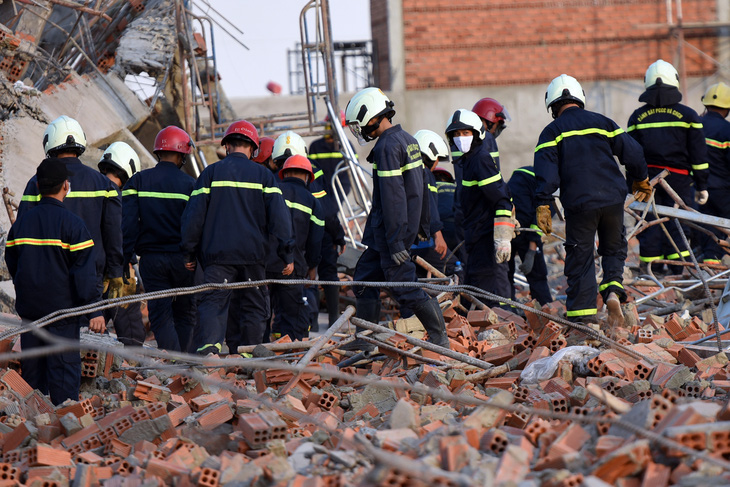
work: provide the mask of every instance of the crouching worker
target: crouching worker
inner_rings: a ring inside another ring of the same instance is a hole
[[[94,242],[86,226],[80,218],[65,208],[63,201],[70,190],[68,178],[72,175],[63,162],[56,158],[48,158],[37,167],[36,178],[41,199],[38,205],[27,211],[10,229],[6,246],[5,259],[14,283],[16,294],[16,310],[22,319],[34,321],[58,310],[90,304],[100,299],[93,250]],[[21,360],[22,376],[32,387],[49,396],[56,406],[68,399],[78,400],[81,375],[81,361],[79,351],[75,350],[41,357]],[[79,341],[81,326],[88,324],[91,331],[102,333],[106,330],[102,312],[98,311],[90,317],[69,317],[43,328],[49,333],[63,339]],[[21,335],[21,346],[23,351],[48,345],[46,341],[29,332]]]

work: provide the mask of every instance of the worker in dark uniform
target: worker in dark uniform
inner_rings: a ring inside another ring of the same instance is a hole
[[[708,189],[709,197],[707,203],[699,207],[700,212],[730,219],[730,123],[726,119],[730,111],[730,86],[720,82],[709,87],[702,98],[702,103],[706,106],[706,110],[701,119],[707,147],[709,166]],[[707,263],[721,263],[721,258],[726,254],[714,240],[705,237],[703,241],[703,260]],[[719,239],[726,239],[727,235],[714,228],[712,230]]]
[[[482,98],[473,105],[472,111],[478,115],[482,121],[485,131],[493,137],[485,137],[485,143],[489,145],[490,154],[499,171],[501,171],[500,156],[496,139],[503,131],[507,126],[507,122],[511,121],[509,114],[504,106],[496,100],[492,98]]]
[[[424,179],[426,186],[424,195],[429,197],[423,199],[429,204],[430,226],[430,239],[422,242],[418,242],[412,246],[412,254],[421,257],[440,271],[448,275],[454,274],[457,260],[450,251],[442,232],[444,226],[438,210],[439,200],[435,176],[431,171],[439,162],[446,163],[449,159],[449,148],[441,137],[431,130],[420,130],[413,135],[418,142],[421,153],[421,158],[424,163]],[[426,276],[426,270],[418,267],[418,275],[422,277]]]
[[[323,214],[318,201],[311,193],[307,186],[308,182],[314,178],[309,160],[303,155],[295,155],[288,158],[283,166],[279,176],[282,180],[279,185],[291,214],[292,232],[296,243],[293,248],[294,262],[294,271],[285,277],[292,279],[315,279],[317,267],[320,258],[324,228]],[[287,335],[293,340],[302,340],[309,335],[309,311],[304,301],[304,285],[273,284],[269,287],[274,318],[271,329],[275,337]],[[266,269],[268,278],[273,279],[281,278],[282,272],[287,265],[282,259],[273,253],[269,253]],[[275,238],[271,236],[270,241]]]
[[[514,285],[515,257],[518,254],[522,262],[519,269],[526,277],[530,287],[530,295],[542,305],[553,301],[547,279],[547,268],[542,250],[542,233],[537,225],[535,196],[537,187],[537,180],[532,166],[524,166],[514,171],[508,183],[513,203],[515,207],[517,220],[524,226],[537,231],[523,231],[512,240],[512,253],[509,263],[509,278],[512,285],[512,300],[516,298]]]
[[[700,117],[694,110],[680,103],[682,96],[679,90],[679,77],[675,67],[661,59],[649,66],[644,79],[646,90],[638,99],[645,104],[634,112],[629,118],[627,132],[642,146],[648,169],[648,174],[651,179],[666,168],[669,172],[666,181],[687,205],[692,206],[695,201],[698,205],[706,204],[708,197],[707,187],[708,167],[707,151]],[[670,221],[665,226],[674,244],[668,240],[661,226],[655,224],[638,234],[642,267],[646,267],[647,263],[657,259],[682,260],[689,257],[689,250],[685,245],[676,224]],[[657,205],[673,206],[676,202],[658,185],[654,198]],[[673,274],[682,274],[683,266],[669,266]],[[690,236],[689,227],[683,227],[686,236]],[[645,220],[653,222],[654,218],[650,213]],[[653,271],[662,271],[656,266],[652,266]]]
[[[462,264],[466,259],[462,260],[464,244],[463,246],[463,239],[459,239],[457,235],[454,208],[455,203],[456,183],[453,175],[447,169],[437,166],[431,170],[436,180],[436,184],[438,199],[438,210],[440,219],[443,225],[442,233],[449,249],[453,251],[458,261]]]
[[[124,187],[123,196],[123,220],[125,260],[129,263],[135,254],[140,257],[139,269],[147,292],[152,292],[193,285],[194,272],[185,268],[186,256],[181,250],[181,219],[195,182],[193,178],[180,170],[192,151],[193,144],[188,134],[180,128],[169,125],[156,135],[153,151],[159,161],[157,165],[134,175]],[[195,315],[194,295],[181,295],[176,297],[148,300],[150,327],[155,336],[158,348],[173,351],[191,352]]]
[[[646,166],[640,146],[611,120],[600,114],[585,110],[585,93],[575,78],[564,74],[552,80],[546,91],[546,106],[555,120],[542,131],[535,152],[537,223],[541,230],[549,235],[552,231],[551,207],[554,192],[559,188],[566,219],[565,272],[568,284],[566,305],[568,320],[594,322],[597,311],[597,292],[601,293],[612,320],[624,321],[619,304],[627,298],[622,283],[627,250],[623,220],[623,204],[627,194],[626,181],[615,161],[615,155],[634,179],[633,190],[638,201],[647,201],[651,194]],[[594,256],[594,244],[596,232],[599,239],[598,254],[602,256],[603,279],[599,287],[596,282]]]
[[[56,311],[91,304],[99,300],[93,239],[82,220],[64,207],[63,200],[70,190],[69,178],[73,175],[67,169],[72,165],[55,158],[48,158],[39,165],[33,181],[41,198],[33,208],[28,208],[10,229],[6,244],[5,259],[14,283],[16,294],[16,310],[22,319],[35,321]],[[56,406],[68,399],[78,401],[81,375],[81,359],[77,349],[65,352],[21,359],[22,375],[31,387],[49,395]],[[101,333],[105,332],[105,323],[101,311],[96,311],[89,318],[83,316],[66,318],[44,327],[45,331],[60,338],[78,341],[80,337],[80,326],[88,324],[90,331]],[[37,348],[52,345],[31,332],[21,334],[21,347],[24,352]]]
[[[108,298],[120,297],[124,288],[121,222],[121,195],[109,179],[91,168],[84,165],[78,158],[85,150],[86,140],[83,130],[77,121],[66,116],[61,116],[48,125],[44,135],[44,149],[47,156],[62,159],[72,174],[70,181],[72,188],[65,202],[65,207],[84,221],[94,241],[94,251],[99,289],[102,290],[104,278],[108,279]],[[26,187],[18,209],[18,218],[40,201],[41,197],[38,190],[35,178],[31,178]]]
[[[104,152],[98,164],[99,171],[112,181],[119,192],[132,175],[140,169],[140,161],[137,152],[125,142],[119,141],[111,144]],[[118,340],[125,345],[134,346],[142,346],[146,338],[146,332],[142,316],[141,303],[133,303],[112,308],[108,308],[103,311],[106,324],[112,323]],[[124,274],[125,288],[124,295],[136,294],[139,288],[134,273],[133,263],[136,263],[136,259],[124,263]]]
[[[334,129],[328,115],[325,117],[325,135],[321,138],[314,140],[309,148],[309,159],[323,171],[325,188],[328,194],[334,195],[334,189],[332,185],[332,179],[337,167],[344,157],[341,151],[335,147]],[[343,177],[340,179],[345,198],[349,194],[351,187],[351,182],[349,177]],[[344,111],[341,111],[341,117],[340,122],[343,127],[346,126]]]
[[[268,137],[261,137],[260,140],[260,145],[257,153],[251,160],[258,163],[263,165],[268,168],[273,170],[273,166],[272,155],[275,139]]]
[[[265,276],[265,264],[269,250],[269,235],[273,234],[277,239],[276,252],[286,264],[284,276],[293,272],[291,218],[284,199],[271,171],[249,159],[260,144],[258,134],[252,123],[243,120],[232,123],[226,131],[221,143],[226,148],[227,156],[222,160],[207,167],[198,178],[182,217],[182,250],[187,257],[186,267],[191,270],[195,269],[196,255],[203,268],[205,282],[214,283],[263,280]],[[198,321],[194,335],[194,347],[199,354],[220,353],[225,338],[230,353],[236,353],[238,346],[262,343],[269,311],[267,290],[262,286],[235,290],[216,290],[203,293],[198,304]]]
[[[349,102],[346,111],[346,119],[348,126],[361,144],[378,139],[368,158],[373,168],[373,189],[372,206],[363,235],[363,243],[368,246],[357,263],[354,275],[354,281],[416,282],[415,264],[410,260],[409,247],[419,238],[428,237],[429,223],[428,215],[422,215],[423,187],[423,164],[420,157],[420,149],[415,139],[398,125],[392,125],[391,120],[395,113],[392,102],[377,88],[370,87],[358,92]],[[430,341],[442,346],[449,347],[443,316],[437,301],[429,297],[421,288],[391,288],[391,292],[398,304],[412,310],[426,330]],[[380,290],[376,288],[355,286],[357,317],[373,322],[378,322],[380,314]],[[355,342],[360,349],[367,349],[366,344]]]
[[[493,137],[485,129],[478,115],[466,109],[459,109],[452,116],[447,125],[446,134],[450,142],[456,146],[463,154],[461,163],[463,172],[461,185],[460,204],[464,212],[463,226],[465,234],[466,253],[470,256],[466,266],[466,284],[475,286],[500,296],[510,297],[511,293],[507,263],[511,253],[511,240],[514,236],[515,226],[508,189],[490,152],[494,150]],[[497,305],[507,308],[505,303],[493,303]]]

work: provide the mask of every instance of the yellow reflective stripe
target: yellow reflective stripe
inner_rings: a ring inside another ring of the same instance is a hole
[[[640,256],[640,261],[643,262],[651,262],[657,260],[664,259],[664,256],[662,255],[658,256],[656,256],[648,257]]]
[[[402,171],[400,168],[395,170],[383,171],[377,170],[377,175],[380,177],[387,177],[402,176]]]
[[[703,263],[710,264],[721,264],[721,261],[716,259],[703,259]]]
[[[535,173],[526,169],[520,168],[518,169],[516,169],[515,172],[520,171],[518,172],[523,172],[533,177],[535,177]]]
[[[75,244],[70,244],[63,242],[59,239],[46,239],[24,238],[18,238],[6,242],[6,247],[12,247],[20,245],[43,246],[56,246],[66,250],[70,250],[72,252],[82,250],[93,246],[94,244],[92,239]]]
[[[499,209],[495,211],[495,215],[498,216],[505,216],[510,217],[512,216],[512,212],[511,210],[507,210]]]
[[[703,164],[692,165],[692,169],[696,171],[698,170],[702,170],[710,168],[708,163],[705,163]]]
[[[546,142],[537,146],[534,152],[537,152],[543,148],[555,146],[565,138],[573,136],[591,135],[596,134],[611,138],[619,135],[624,132],[623,129],[619,128],[610,132],[606,130],[597,128],[587,128],[589,129],[578,130],[561,133],[552,141]]]
[[[499,181],[501,178],[501,173],[496,175],[479,181],[462,181],[462,185],[466,187],[479,186],[485,186],[492,183]]]
[[[684,251],[683,251],[678,254],[676,253],[667,255],[666,258],[668,260],[676,260],[680,258],[681,257],[686,257],[690,256],[690,252],[688,250]]]
[[[276,187],[264,187],[262,191],[266,194],[282,194],[280,188]]]
[[[318,192],[312,193],[315,198],[319,199],[325,197],[327,194],[325,190],[323,190]]]
[[[599,286],[599,292],[604,290],[611,286],[615,286],[624,289],[623,284],[617,281],[610,281],[610,282],[603,284]]]
[[[206,344],[198,348],[196,351],[199,352],[209,347],[215,347],[218,351],[219,353],[222,349],[222,345],[219,343],[213,343],[209,344]]]
[[[575,310],[567,311],[566,315],[567,317],[571,317],[584,316],[593,315],[597,313],[597,309],[595,308],[591,308],[593,309],[587,309]]]
[[[428,184],[427,186],[430,191],[433,192],[438,193],[438,188],[432,185]]]
[[[265,193],[275,193],[282,194],[280,189],[277,187],[265,187],[260,183],[229,181],[215,181],[211,182],[211,188],[204,187],[193,191],[190,196],[195,196],[202,193],[209,194],[212,187],[223,187],[247,189],[261,190]]]
[[[319,226],[324,226],[325,224],[325,222],[314,215],[313,214],[310,216],[310,220],[314,223]]]
[[[377,164],[373,164],[373,170],[376,171],[379,177],[385,177],[402,176],[402,173],[405,171],[417,168],[423,166],[423,162],[420,160],[405,165],[398,169],[391,170],[385,171],[377,170]]]
[[[536,233],[541,236],[543,235],[543,233],[539,226],[535,224],[531,224],[529,228],[536,230]]]
[[[309,158],[315,160],[319,159],[334,158],[343,158],[343,156],[341,152],[331,152],[327,153],[323,153],[309,154]]]
[[[319,170],[318,172],[314,173],[314,179],[316,179],[324,175],[323,170]]]
[[[706,144],[712,147],[720,149],[726,149],[730,148],[730,141],[722,142],[708,138],[706,138]]]
[[[634,130],[638,130],[650,128],[663,128],[670,127],[691,128],[695,128],[700,129],[704,126],[700,123],[693,123],[674,121],[676,122],[665,122],[643,123],[632,125],[627,128],[627,132],[630,132]]]
[[[499,157],[499,152],[497,151],[495,152],[490,152],[490,156],[495,159]]]
[[[21,201],[25,201],[36,202],[40,201],[41,197],[41,195],[23,195],[21,199]]]
[[[189,195],[186,194],[174,193],[152,192],[148,191],[138,191],[133,189],[123,190],[123,196],[127,196],[136,195],[143,198],[145,197],[149,198],[170,199],[179,199],[187,201],[189,200]]]
[[[408,170],[414,169],[423,166],[423,162],[421,160],[407,164],[402,167],[402,171],[404,172]]]
[[[98,190],[100,191],[72,191],[67,194],[66,198],[84,198],[105,197],[110,198],[118,196],[118,192],[114,191]]]
[[[204,187],[203,187],[193,191],[192,192],[190,196],[192,197],[196,196],[200,194],[209,194],[210,192],[210,188]]]
[[[306,206],[299,203],[293,202],[285,199],[285,201],[288,207],[296,209],[310,215],[312,214],[312,210],[311,208]]]
[[[459,151],[452,151],[451,154],[452,157],[459,157],[463,156],[463,152]]]

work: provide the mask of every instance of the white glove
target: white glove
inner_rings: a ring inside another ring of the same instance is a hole
[[[495,257],[497,264],[505,262],[509,260],[511,256],[511,240],[505,239],[499,239],[495,238],[494,242],[495,252]]]
[[[709,196],[709,194],[707,190],[704,190],[700,191],[696,191],[695,196],[695,202],[700,205],[703,205],[707,203]]]

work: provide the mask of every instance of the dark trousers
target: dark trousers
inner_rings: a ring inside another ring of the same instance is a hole
[[[381,253],[369,247],[361,256],[357,263],[354,275],[354,281],[416,282],[416,265],[410,260],[400,265],[396,265],[387,253]],[[419,305],[427,301],[429,297],[420,287],[410,287],[408,288],[389,288],[390,292],[401,308],[415,309]],[[380,288],[352,286],[357,299],[378,300],[380,296]]]
[[[725,189],[717,188],[708,190],[709,194],[709,198],[706,204],[699,207],[699,211],[706,214],[726,218],[730,218],[730,189]],[[702,243],[703,257],[704,261],[720,261],[722,257],[727,254],[718,244],[706,234],[702,233],[700,239]],[[727,239],[727,235],[714,227],[706,227],[722,240]]]
[[[141,346],[145,343],[146,332],[142,318],[140,303],[133,303],[125,308],[121,306],[104,310],[104,316],[107,323],[112,320],[118,340],[126,346]]]
[[[303,285],[296,285],[274,284],[269,287],[271,308],[274,315],[271,327],[272,333],[276,336],[281,336],[288,335],[293,340],[301,340],[309,335],[309,331],[311,322],[310,307],[306,304],[304,299],[305,293]],[[272,278],[279,279],[286,279],[286,277],[280,275]]]
[[[534,258],[534,263],[531,271],[525,276],[529,285],[531,297],[536,300],[542,305],[553,301],[547,279],[547,269],[542,248],[542,241],[537,244],[537,252]],[[512,240],[512,251],[510,260],[508,262],[508,275],[512,288],[512,299],[515,300],[516,294],[514,285],[515,259],[518,254],[522,261],[529,250],[530,240],[523,232]]]
[[[494,239],[492,232],[470,244],[467,249],[469,259],[466,266],[465,283],[500,296],[510,298],[512,294],[512,286],[509,277],[509,267],[507,262],[497,263],[495,258]],[[509,308],[505,303],[492,301],[485,304]],[[483,298],[478,298],[483,301]]]
[[[192,342],[192,335],[196,320],[195,313],[195,300],[194,295],[182,295],[171,298],[148,300],[150,326],[160,349],[186,352],[190,350]],[[186,269],[184,256],[180,253],[146,253],[140,257],[140,272],[146,291],[151,292],[180,287],[188,287],[193,285],[194,279],[194,273]]]
[[[640,233],[637,238],[640,244],[640,261],[647,262],[658,259],[677,260],[686,260],[689,256],[689,252],[683,241],[675,222],[671,220],[664,224],[669,234],[676,245],[677,250],[667,238],[660,225],[650,227]],[[694,206],[694,190],[691,176],[671,173],[665,180],[687,205]],[[655,204],[672,207],[676,202],[658,185],[655,192]],[[649,178],[653,177],[662,170],[654,168],[649,168]],[[671,272],[677,274],[684,269],[680,266],[670,266]],[[656,219],[650,211],[646,218],[647,223]],[[690,229],[683,225],[683,230],[686,236],[690,237]]]
[[[577,319],[584,316],[591,316],[597,313],[596,295],[600,291],[605,301],[610,292],[615,292],[623,302],[626,296],[622,283],[623,269],[627,254],[627,246],[623,221],[623,203],[582,212],[571,212],[566,214],[565,273],[568,285],[566,306],[568,319]],[[596,283],[594,251],[594,243],[596,232],[599,240],[598,253],[602,258],[603,279],[599,287]]]
[[[224,339],[231,353],[236,353],[238,346],[262,343],[267,319],[269,315],[268,293],[265,286],[235,290],[215,290],[202,293],[198,306],[198,320],[194,335],[194,348],[198,351],[202,351],[209,347],[214,347],[220,352]],[[211,264],[204,268],[204,282],[209,283],[252,281],[263,280],[265,276],[264,264],[234,265]]]
[[[338,255],[333,241],[331,235],[325,232],[322,240],[321,257],[317,270],[319,280],[330,281],[339,281],[337,265]],[[306,294],[309,299],[310,309],[314,309],[314,320],[311,324],[316,331],[317,317],[319,310],[319,294],[316,289],[311,288],[307,288]],[[337,315],[339,311],[339,300],[333,302],[327,301],[327,308],[329,316]],[[339,294],[339,287],[335,286],[322,286],[326,293],[327,288],[335,288]]]
[[[49,394],[54,405],[59,405],[69,398],[78,402],[81,377],[81,360],[79,350],[72,351],[34,358],[21,358],[22,377],[32,387],[45,394]],[[69,318],[43,328],[52,335],[78,342],[80,338],[80,330],[81,322],[79,318]],[[21,350],[25,351],[46,346],[50,344],[30,332],[21,335]],[[88,320],[84,319],[84,324],[88,324]]]

